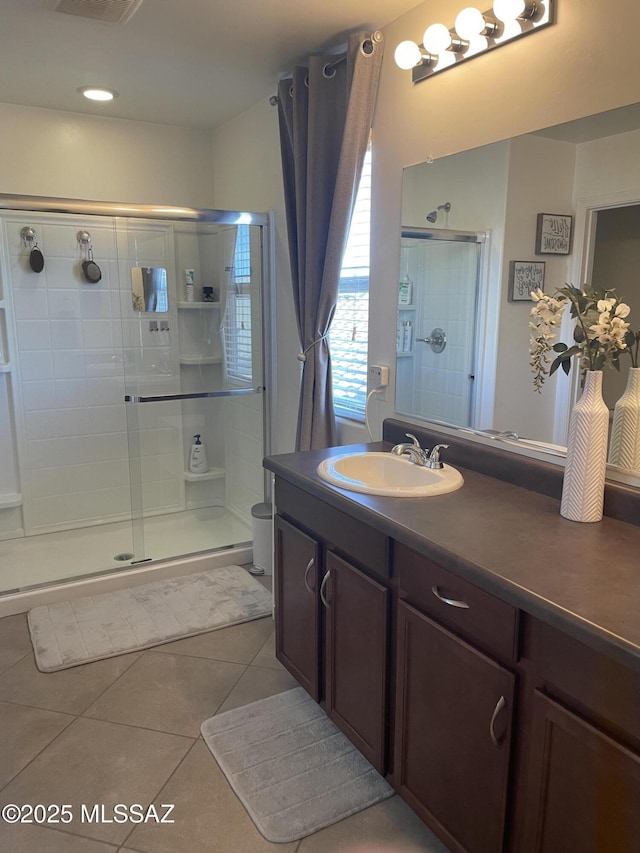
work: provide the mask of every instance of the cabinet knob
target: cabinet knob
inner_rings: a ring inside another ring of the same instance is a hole
[[[315,559],[313,556],[309,561],[305,570],[304,577],[304,583],[307,590],[310,594],[313,594],[314,590],[310,585],[308,581],[308,576],[310,571],[315,564]]]
[[[497,703],[491,718],[489,727],[489,731],[492,743],[495,747],[499,746],[500,742],[499,738],[496,736],[494,727],[497,719],[500,713],[506,706],[506,701],[503,695],[501,696]]]
[[[438,586],[434,585],[432,588],[432,592],[435,597],[440,601],[450,606],[462,609],[469,609],[469,605],[465,602],[461,600],[457,600],[445,597],[440,594]]]

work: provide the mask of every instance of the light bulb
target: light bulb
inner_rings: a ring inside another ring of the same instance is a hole
[[[423,38],[423,43],[426,50],[431,54],[440,54],[447,50],[451,45],[452,41],[450,32],[445,25],[437,23],[430,26],[425,30]]]
[[[111,90],[95,87],[80,87],[77,91],[85,97],[92,100],[101,101],[109,101],[118,96],[118,93],[113,90]]]
[[[527,5],[526,0],[494,0],[493,5],[493,10],[497,18],[502,21],[507,22],[515,19],[521,16],[526,9]]]
[[[408,70],[420,63],[422,56],[420,49],[415,42],[408,40],[398,44],[394,54],[394,58],[397,65],[404,70]]]
[[[486,21],[480,10],[474,7],[467,7],[458,14],[455,20],[455,29],[460,38],[470,41],[484,32],[486,25]]]

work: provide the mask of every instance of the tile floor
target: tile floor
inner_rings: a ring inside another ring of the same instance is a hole
[[[73,822],[52,827],[0,824],[0,850],[12,853],[259,853],[274,850],[296,853],[357,853],[445,853],[445,849],[397,796],[291,845],[270,844],[260,835],[226,781],[199,734],[199,724],[210,715],[292,688],[296,683],[275,659],[273,621],[267,618],[135,653],[50,674],[40,673],[35,666],[24,614],[0,619],[0,804],[72,804]],[[81,803],[174,804],[174,824],[83,823],[79,819]]]

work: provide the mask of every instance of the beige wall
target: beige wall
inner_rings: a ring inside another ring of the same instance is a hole
[[[7,193],[151,204],[165,204],[212,208],[213,186],[211,165],[210,134],[206,131],[5,104],[0,104],[0,192]]]
[[[258,212],[274,211],[276,224],[275,243],[276,288],[276,391],[273,409],[272,443],[274,452],[287,452],[294,448],[296,431],[300,364],[296,357],[299,351],[295,317],[292,299],[281,170],[277,108],[265,99],[255,106],[215,131],[213,135],[213,154],[215,181],[215,206],[220,208],[245,209]]]

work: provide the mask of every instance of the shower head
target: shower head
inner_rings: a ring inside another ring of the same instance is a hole
[[[443,210],[447,213],[449,213],[451,209],[451,202],[447,202],[438,206],[436,210],[431,211],[426,217],[427,221],[434,224],[437,220],[439,211]]]

